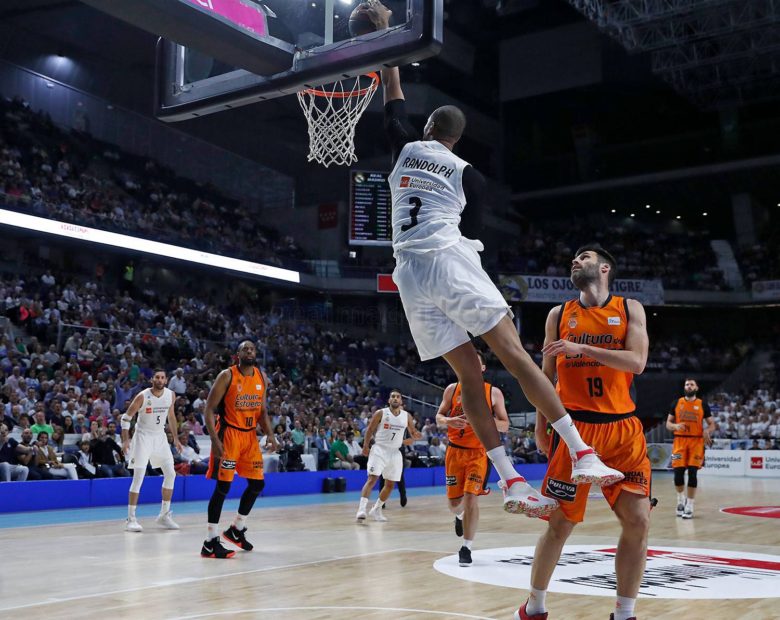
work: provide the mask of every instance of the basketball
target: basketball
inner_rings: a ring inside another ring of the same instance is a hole
[[[375,26],[370,19],[369,15],[365,12],[366,4],[360,4],[351,13],[348,26],[350,35],[355,37],[370,33],[376,30]]]

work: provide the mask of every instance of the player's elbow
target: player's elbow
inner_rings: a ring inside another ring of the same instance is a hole
[[[647,359],[645,355],[641,357],[637,358],[634,362],[631,372],[636,375],[640,375],[644,372],[646,365]]]

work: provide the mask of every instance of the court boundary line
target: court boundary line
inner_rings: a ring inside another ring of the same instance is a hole
[[[165,581],[151,585],[132,588],[127,588],[63,598],[55,598],[43,601],[7,607],[0,607],[0,613],[18,610],[72,602],[81,600],[98,598],[115,595],[149,590],[225,578],[242,575],[288,569],[366,557],[390,553],[407,552],[418,552],[414,549],[401,548],[343,556],[338,556],[311,561],[277,566],[268,566],[261,568],[197,577],[184,577]]]
[[[431,614],[475,620],[496,620],[487,616],[480,616],[455,612],[449,612],[438,610],[428,610],[409,608],[354,606],[296,606],[294,607],[278,607],[225,610],[180,616],[175,616],[170,620],[194,620],[200,618],[205,618],[226,615],[230,615],[242,613],[288,611],[307,611],[326,610],[359,611],[377,611],[408,612],[424,614]]]

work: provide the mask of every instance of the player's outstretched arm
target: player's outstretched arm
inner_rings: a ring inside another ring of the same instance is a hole
[[[174,409],[175,400],[173,398],[167,414],[168,426],[174,438],[174,444],[178,452],[180,452],[184,449],[178,438],[178,425]]]
[[[266,434],[268,449],[272,452],[276,452],[279,450],[268,413],[268,403],[267,396],[269,381],[265,372],[261,370],[261,371],[266,389],[263,396],[262,411],[260,418],[261,425]]]
[[[439,428],[446,428],[450,427],[457,428],[464,428],[467,423],[464,413],[459,416],[451,417],[447,415],[451,406],[456,384],[452,383],[445,388],[439,408],[436,415],[436,423]]]
[[[211,439],[212,445],[211,451],[214,453],[216,458],[221,458],[222,452],[222,443],[217,434],[215,423],[215,409],[223,398],[230,384],[230,370],[227,369],[220,372],[211,389],[207,398],[205,409],[205,420],[207,431]]]
[[[368,456],[370,449],[370,443],[382,417],[382,410],[377,410],[373,415],[371,420],[366,429],[363,442],[363,455]]]
[[[491,395],[493,404],[493,414],[497,430],[502,433],[506,433],[509,429],[510,422],[506,409],[504,396],[500,389],[492,387]]]
[[[399,68],[395,67],[382,68],[381,73],[381,78],[383,86],[384,98],[384,103],[396,100],[404,100],[405,98],[401,88]],[[364,3],[364,10],[375,27],[377,31],[389,28],[390,19],[392,15],[392,11],[386,7],[377,0],[373,0],[368,2]]]
[[[139,392],[132,400],[126,412],[120,417],[120,424],[123,450],[126,454],[129,449],[130,438],[129,433],[133,419],[139,410],[143,402],[143,398],[142,393]]]

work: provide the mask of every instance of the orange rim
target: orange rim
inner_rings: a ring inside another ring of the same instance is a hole
[[[354,90],[347,92],[342,91],[330,92],[318,89],[304,89],[302,92],[315,96],[338,99],[344,99],[354,97],[364,96],[370,92],[377,89],[380,81],[379,75],[375,72],[365,73],[365,77],[371,78],[372,82],[370,85],[365,88]]]

